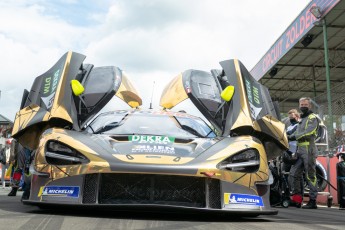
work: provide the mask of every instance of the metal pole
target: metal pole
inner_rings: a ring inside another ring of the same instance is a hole
[[[312,71],[313,77],[313,81],[314,95],[314,100],[316,103],[316,85],[315,70],[315,65],[313,65]],[[319,111],[316,112],[319,113]]]
[[[331,92],[330,75],[329,58],[328,47],[327,34],[327,30],[326,19],[324,18],[322,19],[323,29],[324,44],[325,62],[326,71],[327,91],[328,109],[329,121],[330,123],[329,132],[331,140],[332,142],[333,140],[334,135],[333,122],[332,107]]]

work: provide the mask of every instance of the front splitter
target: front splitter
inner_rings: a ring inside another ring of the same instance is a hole
[[[65,204],[57,203],[50,203],[33,201],[27,200],[22,200],[23,204],[28,205],[38,206],[41,208],[52,209],[57,207],[59,208],[66,207],[69,209],[82,209],[80,210],[89,209],[95,209],[119,211],[131,211],[154,212],[176,212],[181,213],[182,210],[184,214],[185,213],[200,213],[219,214],[221,213],[226,214],[230,214],[242,216],[247,216],[270,215],[277,215],[279,210],[271,209],[258,210],[236,209],[218,209],[204,208],[188,207],[167,205],[143,204],[73,204],[63,203]]]

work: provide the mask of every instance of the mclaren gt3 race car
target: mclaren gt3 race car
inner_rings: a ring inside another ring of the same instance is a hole
[[[239,60],[228,60],[220,63],[221,69],[208,72],[196,70],[188,70],[175,77],[166,87],[161,95],[160,104],[162,108],[157,110],[145,110],[140,108],[142,100],[124,72],[115,66],[99,67],[83,63],[85,56],[74,52],[68,52],[48,71],[35,79],[30,91],[24,91],[20,110],[16,115],[13,131],[13,136],[25,147],[35,151],[30,171],[32,175],[30,197],[23,203],[40,206],[47,205],[68,205],[85,207],[96,206],[118,209],[145,208],[145,210],[162,209],[239,213],[245,215],[277,214],[276,210],[271,209],[269,202],[269,177],[268,160],[280,155],[282,150],[287,149],[287,141],[283,124],[277,118],[277,110],[266,89],[254,79]],[[173,112],[172,108],[188,98],[200,111],[207,121],[183,112]],[[127,110],[116,110],[109,112],[99,113],[114,95],[120,98],[131,107]]]

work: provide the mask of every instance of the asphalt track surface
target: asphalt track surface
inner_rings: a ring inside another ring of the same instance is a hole
[[[329,208],[325,207],[320,207],[316,210],[311,210],[299,209],[294,207],[284,208],[277,208],[279,212],[276,216],[261,216],[254,218],[242,218],[229,216],[198,214],[168,213],[119,212],[113,212],[98,210],[69,210],[65,209],[55,210],[42,210],[35,206],[22,205],[20,201],[21,192],[15,197],[7,197],[9,190],[0,188],[0,230],[19,229],[23,230],[30,229],[40,230],[57,229],[79,230],[98,229],[161,229],[165,230],[178,229],[203,229],[207,230],[230,229],[235,229],[239,230],[246,229],[281,230],[290,229],[294,230],[305,229],[345,229],[345,210],[340,210],[336,207]]]

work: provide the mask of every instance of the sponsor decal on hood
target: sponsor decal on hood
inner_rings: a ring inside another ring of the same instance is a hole
[[[132,148],[132,153],[153,153],[170,154],[175,154],[175,148],[173,147],[161,145],[134,145]]]
[[[174,137],[162,136],[137,135],[132,135],[128,137],[129,139],[133,144],[131,152],[134,153],[150,153],[169,154],[175,154],[175,148],[171,146],[174,144],[175,139]]]
[[[133,135],[129,136],[129,141],[140,144],[158,144],[171,145],[174,143],[175,139],[174,137],[162,136],[158,136],[140,135]]]

